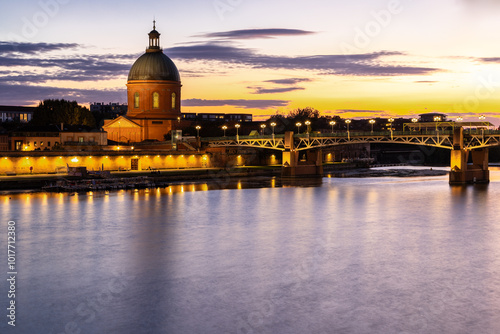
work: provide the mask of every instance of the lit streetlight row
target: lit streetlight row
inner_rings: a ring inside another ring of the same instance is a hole
[[[377,122],[373,119],[371,119],[367,122],[371,125],[371,133],[375,132],[374,131],[374,124]],[[275,136],[275,128],[277,124],[274,121],[269,124],[272,128],[272,135]],[[334,133],[334,126],[336,125],[336,121],[333,120],[328,123],[331,127],[331,132]],[[345,122],[347,125],[347,131],[349,134],[350,126],[352,119],[346,119]],[[390,131],[393,132],[392,123],[394,122],[394,118],[391,117],[387,120],[390,124]],[[296,128],[297,126],[298,134],[300,134],[300,129],[303,124],[300,121],[295,124]],[[308,119],[303,123],[307,126],[307,130],[309,133],[311,123]],[[239,123],[235,125],[236,131],[236,135],[238,138],[239,134],[238,130],[241,126]],[[442,119],[441,116],[435,116],[434,119],[435,122],[441,122]],[[260,125],[262,134],[264,134],[264,129],[266,128],[266,124],[264,123]],[[199,131],[202,127],[198,124],[195,128],[197,131],[197,135],[199,138]],[[224,132],[224,138],[226,135],[226,130],[229,128],[225,125],[223,125],[222,128]],[[463,121],[463,117],[461,116],[456,117],[456,121],[459,122]],[[484,121],[486,118],[486,116],[480,115],[478,120]],[[418,118],[412,118],[410,122],[416,123],[418,122]]]

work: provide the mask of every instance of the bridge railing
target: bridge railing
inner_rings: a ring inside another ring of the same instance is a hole
[[[392,136],[413,136],[426,135],[431,136],[440,135],[453,135],[453,130],[449,129],[441,129],[437,130],[428,128],[426,129],[424,129],[411,131],[412,130],[400,131],[392,131]],[[345,131],[337,131],[325,133],[319,133],[315,132],[307,133],[294,134],[294,138],[299,138],[303,139],[310,138],[329,138],[348,137],[348,132],[344,130]],[[386,130],[384,131],[349,131],[349,136],[352,137],[391,137],[391,131]],[[274,135],[265,135],[243,136],[238,137],[239,140],[259,140],[280,139],[284,138],[284,134],[276,134]],[[476,129],[464,129],[464,134],[477,135],[477,134],[492,135],[500,135],[500,130]],[[203,141],[237,141],[237,136],[226,136],[224,137],[206,137],[200,139]]]

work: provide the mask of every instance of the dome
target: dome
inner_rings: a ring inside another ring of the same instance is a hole
[[[148,52],[139,57],[133,65],[129,72],[128,81],[135,80],[159,80],[180,82],[180,75],[175,65],[171,59],[162,52]]]

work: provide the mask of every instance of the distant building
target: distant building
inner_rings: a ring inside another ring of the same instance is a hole
[[[425,114],[420,114],[419,117],[420,117],[419,122],[436,122],[434,121],[442,122],[446,122],[447,120],[447,116],[446,114],[438,113],[427,113]]]
[[[56,125],[37,126],[27,125],[10,132],[8,139],[8,145],[7,150],[20,151],[27,151],[50,150],[56,148],[65,147],[80,148],[83,146],[102,146],[107,145],[107,133],[103,131],[92,130],[87,127],[70,126],[64,125],[63,131]]]
[[[0,121],[3,122],[17,121],[19,122],[26,123],[30,121],[33,117],[34,112],[36,107],[11,106],[10,106],[0,106]]]
[[[37,126],[28,125],[10,132],[9,141],[9,150],[22,151],[45,150],[50,150],[56,145],[60,144],[59,128],[55,125]]]
[[[109,103],[107,104],[103,103],[95,102],[90,104],[90,111],[92,112],[107,113],[113,113],[117,115],[121,115],[126,114],[127,110],[127,104],[113,103]]]
[[[231,121],[238,122],[253,122],[253,114],[244,114],[222,113],[182,113],[182,120],[205,121],[223,121],[227,122]]]
[[[0,151],[5,151],[9,150],[9,136],[7,132],[4,128],[0,127]]]

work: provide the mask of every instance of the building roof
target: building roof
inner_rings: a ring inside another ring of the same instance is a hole
[[[15,106],[8,106],[0,105],[0,112],[34,112],[36,108],[36,107]]]
[[[139,57],[133,65],[129,73],[128,81],[137,80],[152,80],[173,81],[180,82],[180,75],[173,61],[161,51],[157,52],[148,52]]]
[[[128,81],[137,80],[155,80],[180,82],[180,75],[174,63],[169,57],[165,55],[160,47],[160,33],[155,28],[155,21],[153,21],[153,29],[149,34],[149,46],[146,50],[146,53],[139,57],[133,65],[129,73]]]

